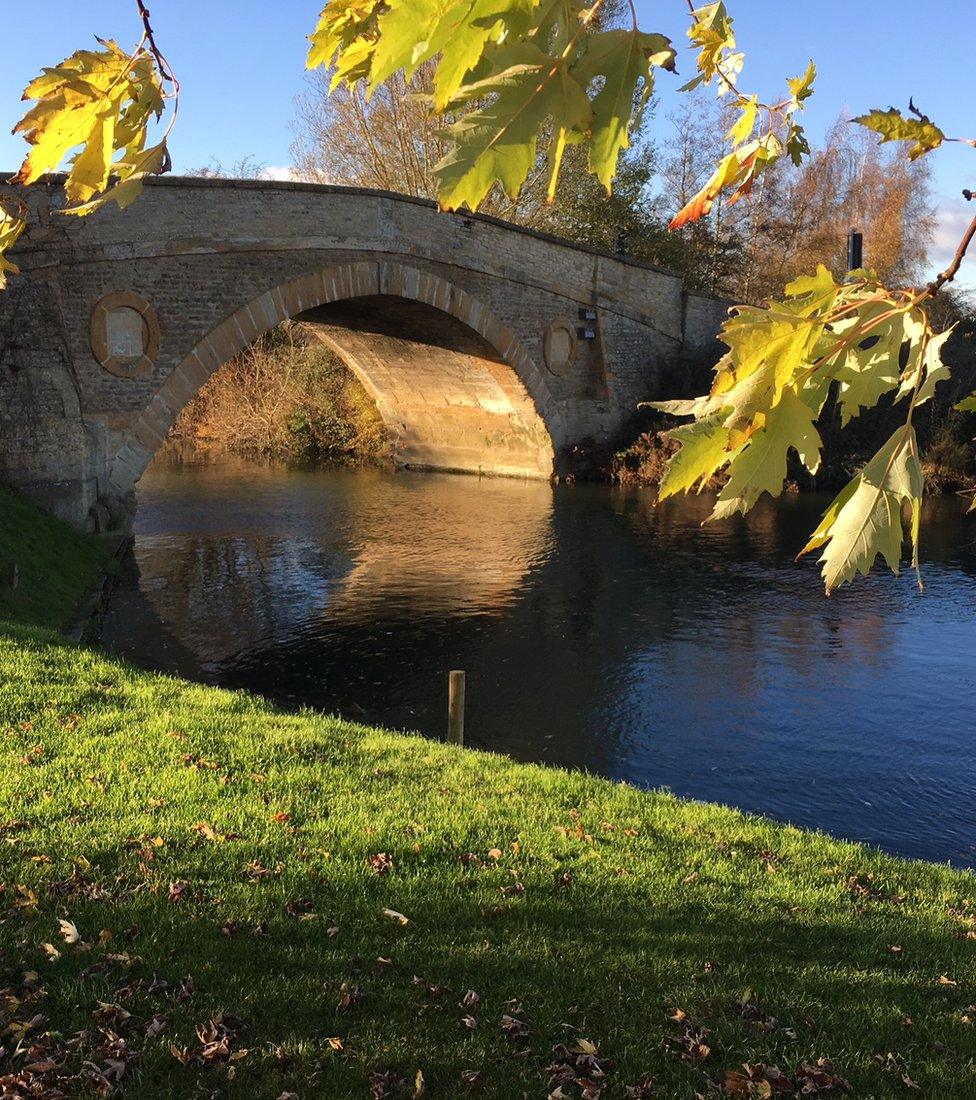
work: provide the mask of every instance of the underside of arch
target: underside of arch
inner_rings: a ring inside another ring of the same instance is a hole
[[[389,295],[371,295],[327,304],[298,316],[350,367],[371,394],[393,440],[395,462],[406,467],[485,473],[506,476],[546,477],[552,473],[553,449],[549,435],[520,377],[485,338],[449,314],[428,305]]]
[[[135,485],[181,411],[213,373],[261,335],[290,317],[305,322],[346,361],[375,399],[396,443],[395,461],[406,466],[513,476],[547,477],[553,474],[555,455],[566,434],[561,411],[552,400],[542,374],[513,331],[502,324],[482,302],[437,275],[386,261],[339,264],[295,279],[247,303],[223,320],[179,362],[134,424],[110,464],[106,500],[127,509]]]

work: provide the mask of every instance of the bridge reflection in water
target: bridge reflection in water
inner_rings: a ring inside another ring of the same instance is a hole
[[[469,743],[737,805],[918,856],[976,864],[976,749],[967,715],[976,680],[969,655],[976,650],[976,558],[961,502],[930,501],[925,522],[928,592],[920,598],[910,579],[879,575],[826,600],[813,563],[791,563],[825,501],[804,495],[759,508],[747,519],[699,528],[710,503],[702,497],[654,508],[648,493],[432,474],[339,471],[304,473],[230,465],[177,469],[154,466],[141,484],[134,570],[118,588],[104,633],[106,645],[137,662],[264,694],[288,706],[308,704],[358,720],[441,736],[446,722],[446,671],[457,666],[468,671]]]

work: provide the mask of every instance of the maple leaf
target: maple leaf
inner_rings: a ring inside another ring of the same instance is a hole
[[[733,147],[737,147],[750,139],[755,128],[758,112],[758,97],[754,95],[747,98],[741,107],[740,116],[730,129],[726,135],[726,139],[732,143]]]
[[[693,22],[686,33],[698,50],[697,64],[698,75],[682,87],[680,91],[689,91],[712,80],[721,71],[729,80],[733,80],[735,72],[741,64],[741,55],[733,53],[736,43],[733,28],[733,23],[723,2],[707,4],[693,11]]]
[[[732,457],[729,480],[720,493],[710,519],[726,518],[738,512],[746,513],[764,491],[778,496],[787,473],[787,454],[791,448],[797,451],[802,462],[812,474],[819,468],[822,440],[812,423],[817,413],[790,389],[784,391],[778,403],[764,418],[764,427],[751,436],[746,445]]]
[[[931,399],[934,395],[935,386],[949,378],[951,373],[949,366],[942,360],[942,349],[957,327],[953,324],[949,329],[920,341],[914,345],[904,372],[898,394],[898,398],[906,396],[918,387],[914,402],[916,407]],[[923,376],[919,382],[920,371]]]
[[[643,95],[646,100],[653,88],[653,67],[674,71],[676,53],[667,38],[659,34],[647,34],[635,29],[631,30],[615,29],[594,34],[588,39],[585,51],[571,69],[571,75],[584,89],[597,77],[605,78],[603,85],[592,101],[592,120],[588,151],[589,167],[609,193],[620,152],[629,146],[629,126],[638,84],[643,81]]]
[[[882,555],[894,574],[899,572],[903,537],[902,508],[905,501],[911,504],[912,518],[913,565],[918,573],[918,528],[923,479],[914,430],[909,424],[896,431],[865,467],[832,502],[800,556],[822,546],[826,547],[821,558],[826,591],[828,595],[838,586],[851,580],[858,574],[867,574],[878,555]]]
[[[550,118],[569,128],[586,129],[592,117],[591,105],[582,87],[570,75],[566,61],[555,61],[531,42],[525,41],[492,52],[493,74],[462,88],[451,102],[452,107],[488,97],[486,105],[464,116],[447,130],[457,145],[434,169],[439,181],[439,202],[443,209],[454,209],[464,204],[475,210],[497,179],[509,196],[515,198],[535,160],[538,130]]]
[[[60,932],[67,944],[72,945],[79,943],[81,936],[76,926],[72,921],[65,919],[60,919],[59,924]]]
[[[881,144],[892,141],[913,143],[908,154],[910,159],[914,160],[939,147],[945,140],[945,133],[924,114],[914,118],[906,117],[896,108],[892,107],[886,111],[875,109],[863,115],[855,117],[852,121],[881,135]]]
[[[533,7],[531,0],[390,0],[378,21],[379,36],[370,71],[370,92],[401,68],[409,79],[420,65],[434,57],[439,57],[434,83],[434,107],[443,110],[481,58],[488,43],[497,40],[504,29],[509,36],[521,37],[528,31]]]
[[[873,407],[882,395],[898,385],[901,372],[899,357],[902,344],[909,334],[907,314],[898,313],[893,316],[887,303],[868,303],[851,318],[833,323],[830,340],[835,346],[840,336],[847,346],[836,358],[836,376],[840,382],[838,400],[841,410],[841,422],[843,427],[864,408]],[[866,338],[860,340],[858,335],[866,330]],[[887,317],[883,324],[877,323]]]
[[[730,462],[736,453],[736,449],[729,450],[730,429],[715,421],[700,420],[688,425],[683,425],[665,434],[681,444],[681,448],[670,461],[665,475],[659,486],[658,499],[663,500],[678,493],[692,490],[701,491],[710,478]],[[664,402],[654,406],[661,408]]]
[[[315,29],[309,39],[310,44],[306,59],[306,68],[310,70],[322,66],[330,67],[335,59],[336,54],[348,48],[368,30],[375,31],[375,16],[382,0],[331,0],[321,12]]]
[[[716,199],[725,192],[731,192],[726,202],[733,204],[750,194],[756,179],[768,165],[783,156],[784,146],[776,135],[770,132],[734,150],[723,159],[701,189],[671,220],[668,227],[674,231],[709,214]]]
[[[795,78],[788,78],[787,83],[791,93],[792,102],[787,109],[790,114],[800,107],[813,93],[813,87],[817,74],[816,66],[811,59],[803,76]]]
[[[116,198],[121,207],[135,199],[145,174],[162,171],[168,162],[164,139],[148,157],[145,148],[148,125],[163,114],[162,76],[152,54],[140,47],[130,56],[113,41],[100,41],[103,50],[77,52],[57,66],[45,69],[27,88],[23,97],[37,102],[14,127],[14,133],[22,133],[32,148],[12,182],[30,185],[69,159],[70,166],[64,188],[69,205],[63,213],[90,213],[118,188],[110,188],[99,201],[91,201],[106,189],[113,174],[125,188]],[[120,150],[125,154],[117,163],[113,159]]]

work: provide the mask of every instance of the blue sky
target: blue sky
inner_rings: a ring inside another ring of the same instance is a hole
[[[972,100],[972,0],[836,0],[814,0],[802,6],[785,0],[727,0],[748,59],[742,86],[775,96],[785,76],[799,74],[812,56],[819,68],[818,90],[807,111],[809,130],[816,137],[841,114],[857,113],[872,106],[905,105],[909,95],[950,134],[970,137],[976,129]],[[247,155],[272,169],[287,167],[295,96],[303,90],[305,38],[314,24],[322,0],[234,0],[153,0],[151,8],[158,39],[183,84],[181,115],[171,143],[176,171],[200,167],[215,159],[228,167]],[[99,0],[81,5],[76,0],[45,0],[41,19],[36,4],[10,4],[4,14],[5,40],[18,46],[8,50],[0,74],[0,167],[16,169],[25,154],[23,142],[8,133],[20,114],[19,93],[42,65],[53,63],[99,34],[130,45],[139,35],[134,0]],[[952,145],[934,154],[935,190],[942,212],[933,262],[938,264],[973,213],[959,196],[962,187],[976,187],[976,150]],[[669,34],[679,47],[679,67],[688,74],[694,65],[685,45],[683,0],[636,0],[642,27]],[[674,104],[676,80],[659,82],[662,114]]]

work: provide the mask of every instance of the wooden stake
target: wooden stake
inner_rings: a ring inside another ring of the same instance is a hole
[[[448,725],[448,740],[452,743],[463,746],[464,740],[465,681],[465,671],[455,670],[449,672],[449,702]]]

